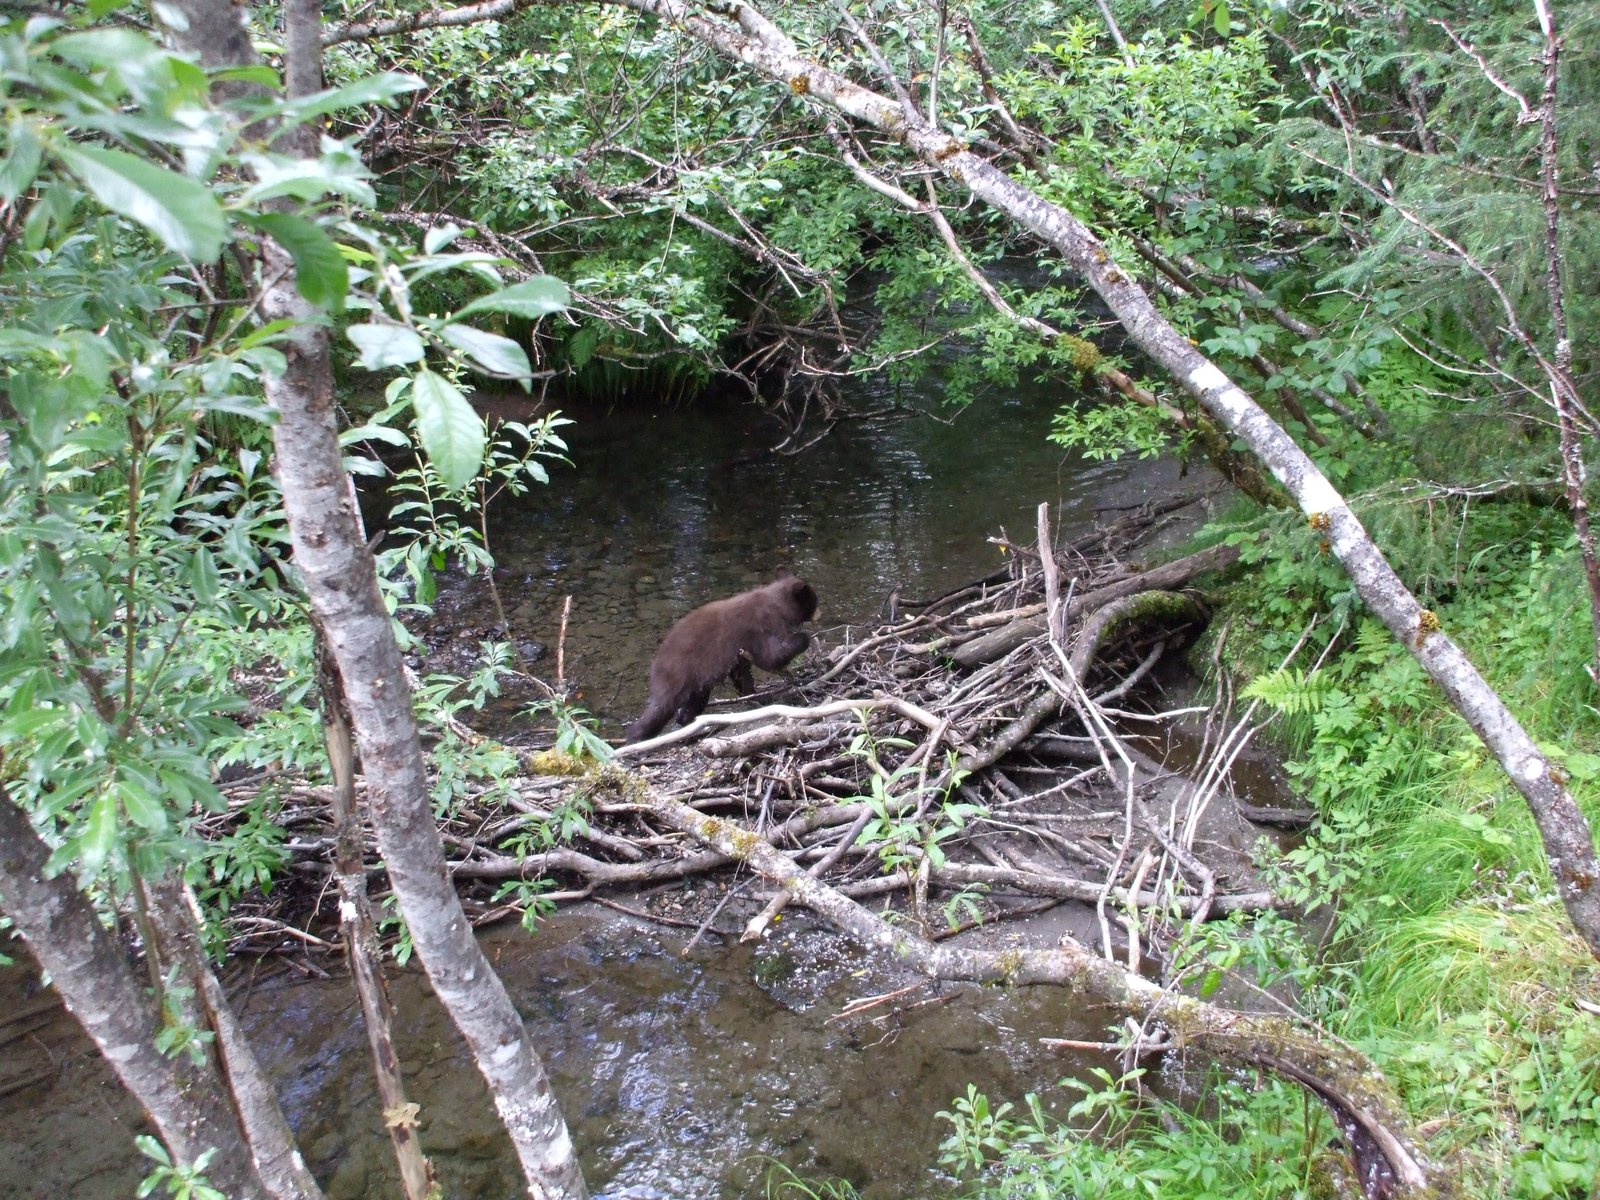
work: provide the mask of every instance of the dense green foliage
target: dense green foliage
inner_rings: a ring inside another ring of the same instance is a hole
[[[109,5],[0,27],[7,152],[1,172],[0,779],[58,845],[56,859],[113,902],[171,864],[181,864],[215,914],[273,880],[284,859],[271,786],[224,827],[217,772],[320,766],[309,625],[282,560],[283,516],[265,458],[263,382],[284,360],[251,302],[250,256],[264,235],[293,255],[298,290],[338,327],[345,380],[373,406],[369,372],[396,373],[383,409],[349,431],[350,454],[386,442],[416,459],[396,485],[396,521],[417,536],[382,561],[393,606],[424,605],[446,555],[470,571],[489,561],[472,514],[500,488],[545,481],[538,459],[561,449],[555,420],[494,443],[466,401],[474,379],[530,380],[536,366],[565,371],[575,389],[677,400],[729,378],[801,418],[828,370],[880,368],[898,379],[937,369],[957,402],[1035,375],[1076,379],[1104,360],[1141,374],[1078,287],[1024,237],[870,137],[842,143],[909,206],[864,186],[801,96],[755,81],[656,22],[619,9],[549,3],[491,22],[333,48],[330,92],[290,105],[266,93],[213,101],[205,74]],[[1271,5],[1112,3],[1125,51],[1094,3],[967,4],[1002,115],[966,42],[926,4],[853,5],[881,56],[945,126],[1087,222],[1186,332],[1303,438],[1414,588],[1563,765],[1591,815],[1600,792],[1600,746],[1589,614],[1539,358],[1554,353],[1537,138],[1513,94],[1538,104],[1540,42],[1530,5],[1305,0]],[[1174,981],[1206,992],[1228,970],[1290,998],[1308,1020],[1367,1051],[1392,1074],[1439,1157],[1461,1156],[1469,1195],[1589,1197],[1600,1163],[1600,1047],[1595,968],[1565,926],[1531,822],[1499,771],[1385,630],[1364,613],[1314,527],[1241,509],[1208,531],[1245,551],[1220,656],[1276,718],[1297,790],[1323,820],[1301,846],[1264,866],[1313,921],[1240,921],[1208,931],[1170,965]],[[1067,1102],[954,1097],[945,1165],[993,1196],[1321,1196],[1332,1189],[1327,1117],[1280,1081],[1191,1080],[1205,1104],[1163,1104],[1109,1073],[1077,1084]],[[1579,390],[1593,412],[1598,274],[1592,176],[1600,5],[1559,12],[1566,41],[1557,110],[1563,288]],[[1159,409],[1105,405],[1064,410],[1054,436],[1094,454],[1194,449]],[[801,50],[875,87],[882,73],[828,4],[772,7]],[[989,303],[913,207],[933,202],[1013,309],[1070,336],[1044,339]],[[443,730],[436,747],[437,806],[508,762]],[[296,161],[251,133],[252,123],[298,117],[328,122],[319,157]],[[503,651],[477,679],[428,681],[419,702],[441,719],[492,694]],[[910,843],[885,811],[878,832],[889,858]],[[566,809],[535,841],[571,836],[584,814]],[[1143,379],[1158,401],[1186,408],[1174,384]],[[599,748],[569,721],[562,748]]]
[[[277,485],[268,468],[263,375],[284,369],[275,329],[255,318],[221,248],[245,254],[264,230],[291,250],[302,295],[362,320],[345,327],[357,362],[368,369],[413,367],[391,387],[391,407],[348,434],[353,466],[385,472],[360,446],[417,444],[418,469],[398,482],[400,522],[414,537],[383,556],[393,604],[423,602],[447,552],[471,570],[482,536],[462,519],[500,490],[547,480],[538,458],[559,451],[558,418],[502,432],[491,447],[460,381],[467,369],[524,380],[530,372],[523,347],[472,323],[490,313],[529,319],[561,309],[565,289],[541,277],[507,286],[487,255],[446,252],[457,229],[433,230],[419,253],[356,220],[373,193],[352,146],[328,140],[319,159],[296,161],[257,144],[241,130],[252,120],[336,110],[402,95],[412,84],[398,77],[368,78],[291,106],[263,94],[216,107],[197,68],[129,29],[82,27],[42,18],[0,30],[9,148],[0,193],[7,202],[3,297],[0,499],[0,734],[5,792],[32,812],[57,846],[53,862],[118,898],[179,865],[217,916],[245,891],[270,888],[283,861],[278,788],[265,785],[227,821],[216,774],[325,769],[312,667],[312,629],[282,553],[286,534]],[[437,787],[441,807],[470,778],[510,764],[444,733]],[[418,696],[423,712],[438,719],[493,692],[493,672],[478,681],[429,680]],[[445,317],[415,312],[410,290],[423,280],[465,276],[477,297]]]

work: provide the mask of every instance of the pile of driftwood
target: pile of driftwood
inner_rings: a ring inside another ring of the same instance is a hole
[[[1187,712],[1130,711],[1132,690],[1208,618],[1191,580],[1235,561],[1224,546],[1143,571],[1127,566],[1114,528],[1056,548],[1042,507],[1034,546],[1009,545],[1006,571],[926,603],[806,664],[779,704],[702,716],[690,727],[624,748],[604,765],[549,751],[522,754],[525,771],[457,807],[441,829],[458,890],[478,921],[498,919],[543,903],[589,899],[646,917],[732,937],[758,938],[791,899],[867,950],[931,980],[1067,986],[1119,1015],[1120,1039],[1101,1048],[1121,1054],[1125,1071],[1146,1055],[1194,1054],[1294,1081],[1327,1109],[1350,1152],[1337,1188],[1375,1200],[1450,1193],[1453,1168],[1430,1162],[1381,1070],[1347,1045],[1291,1017],[1221,1008],[1191,994],[1195,976],[1165,953],[1171,935],[1222,913],[1273,906],[1273,896],[1250,888],[1247,856],[1209,837],[1230,768],[1255,730],[1250,709],[1235,721],[1211,709],[1202,746],[1182,776],[1171,774],[1131,734]],[[376,872],[348,802],[358,790],[346,744],[344,789],[299,787],[288,812],[293,873],[306,883],[233,910],[234,948],[338,947],[333,898]],[[946,936],[1065,901],[1081,901],[1088,937],[1064,936],[1052,944]],[[734,877],[704,911],[655,903],[693,875]],[[858,899],[887,892],[903,917],[892,922]],[[342,855],[333,832],[335,801],[347,815]],[[318,954],[283,957],[282,962],[319,972]]]
[[[635,792],[642,777],[651,792],[731,820],[847,896],[889,895],[930,930],[949,930],[1070,900],[1091,906],[1101,952],[1141,965],[1174,929],[1240,910],[1271,906],[1272,896],[1252,887],[1246,856],[1205,837],[1206,819],[1251,728],[1244,722],[1207,739],[1194,779],[1178,779],[1152,759],[1148,735],[1161,721],[1199,711],[1135,712],[1123,707],[1164,656],[1184,647],[1209,614],[1190,581],[1233,563],[1237,551],[1223,545],[1143,571],[1130,566],[1126,554],[1157,513],[1141,510],[1041,556],[1052,543],[1042,507],[1038,541],[1027,546],[996,538],[1008,561],[1004,570],[930,601],[902,603],[890,621],[811,659],[772,690],[785,702],[739,711],[713,711],[690,726],[620,750],[611,769],[590,771],[551,753],[524,754],[525,772],[454,810],[442,828],[453,872],[474,919],[485,922],[521,912],[529,904],[593,899],[633,911],[643,893],[650,915],[748,938],[760,936],[791,896],[743,877],[728,913],[665,915],[648,903],[650,889],[727,867],[730,856],[665,827]],[[322,788],[306,786],[291,806],[293,872],[305,882],[234,910],[235,949],[317,945],[335,922],[325,876],[335,847]],[[1118,732],[1132,720],[1147,734],[1137,739]]]

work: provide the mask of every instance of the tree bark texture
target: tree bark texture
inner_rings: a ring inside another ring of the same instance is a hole
[[[174,870],[150,887],[150,923],[161,949],[162,975],[177,971],[177,979],[193,990],[192,1007],[196,1024],[216,1035],[210,1054],[258,1172],[269,1193],[276,1197],[321,1200],[323,1193],[305,1163],[276,1093],[237,1019],[204,950],[198,901]]]
[[[1561,901],[1577,931],[1600,958],[1600,864],[1589,825],[1567,788],[1564,774],[1539,748],[1465,654],[1403,583],[1339,492],[1304,451],[1270,415],[1165,319],[1138,283],[1114,261],[1101,241],[1071,214],[1008,177],[955,138],[926,124],[915,111],[800,56],[791,40],[749,4],[734,2],[692,7],[681,0],[609,0],[657,16],[733,60],[788,87],[790,92],[877,128],[1057,250],[1105,301],[1136,345],[1165,370],[1219,422],[1252,449],[1294,499],[1346,570],[1358,594],[1415,658],[1498,761],[1531,809]]]
[[[1561,255],[1559,149],[1556,110],[1562,40],[1556,29],[1553,16],[1545,0],[1536,0],[1536,9],[1546,44],[1542,56],[1544,86],[1540,107],[1541,202],[1545,218],[1546,286],[1555,341],[1550,373],[1552,402],[1557,415],[1565,488],[1588,585],[1594,649],[1591,676],[1600,684],[1600,568],[1586,495],[1587,474],[1575,410],[1582,408],[1572,370],[1573,349],[1568,330]]]
[[[478,945],[445,869],[443,849],[428,800],[428,780],[400,652],[379,590],[373,556],[359,533],[350,486],[341,461],[334,408],[328,329],[294,289],[292,261],[282,248],[268,244],[263,253],[264,290],[261,307],[268,320],[292,321],[295,330],[279,344],[287,359],[285,374],[267,383],[267,396],[280,418],[274,429],[275,468],[283,493],[294,558],[342,678],[367,783],[373,827],[401,911],[432,986],[466,1040],[488,1084],[523,1167],[531,1195],[541,1200],[587,1196],[574,1149],[545,1073],[512,1002]]]
[[[215,1150],[204,1174],[234,1200],[269,1200],[273,1195],[257,1173],[222,1084],[209,1060],[199,1067],[183,1055],[169,1059],[154,1047],[163,1025],[162,1014],[69,874],[46,878],[50,849],[0,784],[0,908],[10,917],[65,1003],[149,1117],[175,1164],[192,1166],[206,1149]]]
[[[478,945],[447,874],[441,842],[428,801],[427,776],[398,646],[378,586],[374,559],[359,529],[350,482],[342,466],[333,398],[330,333],[323,314],[295,291],[293,258],[283,248],[268,240],[263,244],[260,309],[267,321],[284,320],[291,328],[279,343],[286,360],[285,371],[265,381],[266,397],[280,418],[274,429],[274,466],[283,494],[294,559],[342,679],[368,785],[373,826],[400,909],[431,984],[468,1044],[510,1135],[532,1196],[540,1200],[580,1200],[588,1195],[571,1140],[544,1071],[514,1005]],[[180,0],[189,26],[173,33],[213,65],[248,65],[255,61],[237,10],[223,0]],[[297,53],[285,72],[298,92],[315,87],[322,74],[310,57],[320,55],[320,6],[313,0],[299,0],[285,7],[286,41]],[[300,140],[292,130],[277,146],[286,151]]]
[[[334,872],[338,883],[340,925],[353,984],[360,1003],[385,1123],[393,1147],[407,1200],[427,1200],[434,1176],[417,1138],[417,1106],[408,1101],[393,1036],[393,1010],[383,973],[366,882],[362,820],[356,801],[356,767],[354,743],[340,681],[326,650],[326,640],[319,632],[319,675],[323,701],[324,740],[333,777],[332,804],[336,836]]]

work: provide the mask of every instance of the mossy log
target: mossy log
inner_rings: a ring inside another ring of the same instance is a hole
[[[1130,576],[1092,592],[1073,598],[1067,607],[1066,618],[1069,624],[1108,605],[1116,600],[1144,592],[1169,590],[1180,587],[1202,574],[1231,566],[1238,558],[1238,548],[1230,545],[1218,545],[1141,573]],[[1046,620],[1042,614],[1026,617],[956,647],[950,654],[957,665],[970,669],[1002,657],[1025,642],[1045,634]]]

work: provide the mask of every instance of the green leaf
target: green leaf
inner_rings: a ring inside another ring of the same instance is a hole
[[[187,573],[189,585],[199,603],[206,606],[214,604],[222,592],[220,575],[214,558],[209,549],[201,545],[196,550]]]
[[[314,222],[284,213],[259,213],[250,218],[250,223],[270,236],[288,251],[295,264],[297,290],[308,302],[336,313],[343,310],[349,287],[348,266],[336,243]]]
[[[369,323],[347,327],[346,334],[361,352],[360,365],[370,371],[419,361],[425,356],[425,346],[420,337],[405,325]]]
[[[486,440],[483,422],[457,387],[439,375],[424,369],[415,373],[412,397],[419,432],[424,448],[447,488],[457,490],[466,486],[474,477],[482,464]]]
[[[408,436],[402,431],[389,426],[375,423],[367,423],[360,426],[345,430],[339,436],[340,447],[347,447],[357,442],[368,440],[380,441],[393,446],[404,448],[411,444]]]
[[[256,85],[269,90],[276,90],[280,84],[279,74],[270,67],[263,64],[233,67],[216,70],[210,75],[213,83],[240,82]]]
[[[91,808],[84,833],[80,841],[80,854],[79,859],[83,875],[90,876],[97,874],[109,855],[115,843],[117,828],[117,809],[114,795],[108,791],[98,796]]]
[[[304,159],[284,155],[262,154],[242,154],[241,161],[257,180],[242,195],[246,203],[255,204],[279,197],[290,197],[313,203],[330,194],[340,195],[361,206],[369,207],[376,202],[375,192],[366,180],[370,173],[355,153],[342,145],[325,143],[322,155],[317,159]]]
[[[460,320],[474,313],[486,311],[502,312],[521,317],[533,319],[564,310],[570,303],[570,293],[565,283],[553,277],[545,275],[534,277],[471,302],[454,315],[453,320]]]
[[[98,28],[67,35],[56,40],[51,47],[53,54],[86,70],[101,69],[120,71],[148,71],[156,62],[165,65],[166,53],[148,39],[130,29],[112,28]]]
[[[132,764],[124,764],[124,770],[119,774],[118,790],[123,806],[131,819],[143,829],[153,832],[165,831],[168,816],[151,786],[159,782],[152,777],[148,780],[142,779],[126,768]]]
[[[386,72],[364,77],[344,86],[319,92],[284,105],[278,110],[284,119],[293,123],[299,123],[311,118],[343,109],[377,103],[387,103],[400,95],[422,88],[424,83],[416,76],[394,72]]]
[[[14,118],[9,122],[7,130],[7,154],[0,166],[0,202],[11,203],[32,184],[40,165],[42,149],[36,128],[32,122]]]
[[[1568,752],[1562,760],[1562,764],[1573,777],[1580,780],[1590,780],[1600,777],[1600,756],[1585,752]]]
[[[58,579],[49,579],[46,583],[47,593],[58,624],[68,637],[81,645],[88,643],[92,636],[93,619],[77,588]]]
[[[54,148],[57,156],[106,208],[144,226],[171,250],[199,261],[210,261],[218,257],[226,231],[222,211],[210,190],[193,180],[123,151],[62,143]]]
[[[474,363],[488,374],[518,379],[526,383],[531,380],[531,368],[526,353],[521,345],[511,339],[462,324],[448,324],[440,332],[440,336],[450,345],[466,354]]]

